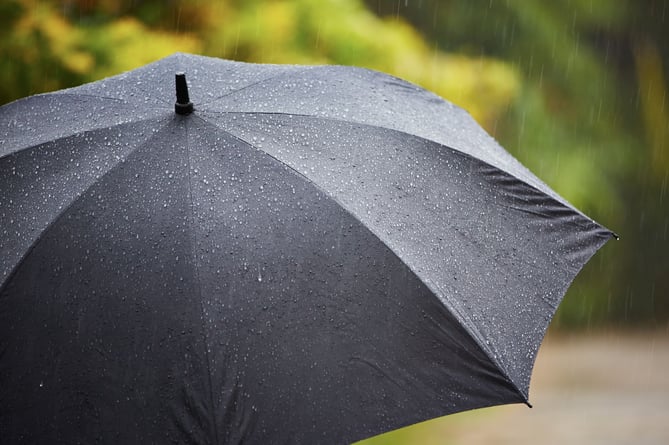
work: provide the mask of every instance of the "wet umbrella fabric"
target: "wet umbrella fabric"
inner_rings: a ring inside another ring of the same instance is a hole
[[[137,70],[72,89],[23,99],[0,108],[0,432],[8,443],[30,442],[205,443],[346,443],[444,414],[497,404],[527,401],[532,364],[546,328],[572,278],[612,234],[573,208],[502,149],[464,111],[409,83],[380,73],[356,68],[255,65],[177,54]],[[174,106],[174,73],[186,71],[190,89]]]

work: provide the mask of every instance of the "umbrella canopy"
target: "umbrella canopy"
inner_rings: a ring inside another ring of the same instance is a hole
[[[527,402],[532,365],[550,319],[576,273],[613,234],[576,210],[501,148],[465,111],[414,85],[378,72],[348,67],[256,65],[178,54],[133,71],[72,89],[26,98],[0,108],[0,432],[8,443],[112,442],[119,443],[346,443],[437,416],[502,403]]]

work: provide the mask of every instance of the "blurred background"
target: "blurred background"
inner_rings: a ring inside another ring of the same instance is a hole
[[[618,412],[619,420],[629,419],[638,441],[626,441],[624,434],[616,431],[617,442],[604,421],[585,443],[669,443],[669,437],[647,432],[669,420],[669,385],[660,366],[669,365],[669,195],[669,119],[667,71],[669,67],[669,0],[65,0],[1,0],[0,5],[0,105],[33,94],[74,86],[132,69],[178,51],[252,62],[356,65],[390,73],[420,85],[467,109],[504,147],[574,205],[621,236],[599,251],[573,284],[555,318],[538,359],[532,391],[547,396],[548,413],[580,409],[583,375],[609,393],[595,409],[610,410],[615,403],[652,406],[652,412]],[[375,439],[368,444],[433,443],[521,443],[514,423],[542,425],[541,414],[521,406],[521,411],[498,408],[444,418]],[[465,430],[483,428],[493,425],[489,435],[478,439],[462,435]],[[578,443],[591,423],[570,427],[583,433],[554,443]],[[552,443],[535,437],[528,442]],[[659,394],[666,395],[662,400],[648,401]],[[615,413],[609,422],[619,426]],[[582,411],[574,421],[583,423]]]

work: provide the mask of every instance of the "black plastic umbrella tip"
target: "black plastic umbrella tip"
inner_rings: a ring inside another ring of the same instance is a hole
[[[187,115],[192,113],[194,109],[193,105],[189,98],[188,87],[186,80],[185,73],[181,72],[177,72],[175,76],[176,90],[176,94],[175,113],[182,115]]]

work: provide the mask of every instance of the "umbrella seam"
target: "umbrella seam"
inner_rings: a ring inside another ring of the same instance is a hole
[[[129,104],[137,103],[139,105],[146,106],[146,104],[138,101],[134,102],[129,101],[122,98],[116,98],[109,96],[101,96],[93,94],[85,93],[78,93],[72,92],[84,86],[84,85],[72,88],[68,90],[63,90],[46,93],[40,95],[32,96],[33,97],[45,96],[52,95],[60,95],[77,96],[98,98],[103,99],[107,99],[117,101],[124,103]],[[143,89],[136,86],[137,85],[133,85],[129,88],[132,88],[147,95],[147,96],[152,97],[160,102],[169,106],[173,105],[170,102],[163,99],[159,95],[155,95],[155,92],[149,92]]]
[[[524,403],[529,404],[528,396],[510,377],[507,367],[503,365],[500,361],[495,358],[496,354],[490,346],[486,347],[485,337],[480,331],[475,323],[460,310],[458,306],[449,301],[451,303],[446,308],[458,319],[463,319],[472,322],[463,325],[466,326],[465,330],[491,362],[500,372],[505,381],[510,384],[513,389],[523,398]],[[413,269],[410,265],[406,266],[419,277],[431,291],[439,291],[439,295],[446,295],[446,293],[442,292],[440,287],[433,283],[432,280],[426,280],[422,278]]]
[[[188,134],[188,125],[185,125],[186,141],[186,154],[188,174],[188,194],[190,206],[190,222],[192,229],[190,232],[192,235],[192,243],[191,254],[193,259],[194,277],[197,284],[197,293],[199,300],[200,310],[203,318],[205,318],[204,300],[202,293],[202,285],[197,258],[197,245],[198,241],[195,226],[196,217],[193,196],[193,192],[191,168],[191,155],[190,138]],[[209,352],[209,337],[207,331],[206,321],[203,326],[204,343],[209,391],[209,400],[211,412],[211,427],[215,444],[219,444],[218,428],[216,422],[216,408],[214,402],[212,371],[211,360]]]
[[[240,91],[275,78],[281,77],[288,74],[295,74],[295,72],[303,73],[310,70],[319,70],[339,72],[341,70],[349,71],[343,74],[349,74],[353,72],[376,76],[382,76],[394,81],[401,83],[403,88],[409,89],[413,92],[421,92],[443,101],[444,99],[438,95],[416,84],[396,76],[380,71],[372,69],[347,65],[341,65],[337,64],[331,65],[304,65],[268,64],[264,64],[269,66],[294,68],[297,71],[286,71],[251,84],[202,104],[200,105],[208,105],[235,92]],[[455,104],[448,102],[448,104],[466,113],[465,109]],[[250,64],[246,62],[238,62],[246,65]],[[371,83],[368,79],[364,79],[365,82]]]
[[[65,139],[88,134],[95,131],[111,129],[121,126],[139,124],[137,123],[147,122],[156,119],[160,119],[161,115],[157,115],[135,120],[128,122],[121,122],[114,124],[111,126],[101,123],[100,126],[95,126],[79,131],[69,133],[64,135],[56,136],[55,138],[49,139],[33,144],[22,147],[8,153],[0,154],[0,160],[10,157],[18,153],[25,152],[37,149],[41,147],[45,144],[58,142]],[[0,142],[6,143],[10,140],[4,140]],[[131,150],[128,154],[132,153]],[[18,138],[12,138],[13,140]]]
[[[251,83],[240,88],[234,90],[205,102],[198,104],[200,106],[207,106],[223,98],[231,96],[237,93],[248,89],[268,81],[279,78],[285,76],[289,74],[295,74],[295,72],[303,72],[307,71],[313,67],[308,66],[304,68],[299,66],[291,66],[298,69],[294,71],[292,70],[283,72]]]
[[[438,290],[440,295],[445,295],[440,289],[429,280],[424,279],[411,265],[407,264],[399,254],[375,231],[358,218],[345,204],[322,188],[307,176],[281,160],[262,150],[242,138],[235,135],[198,115],[199,119],[213,126],[224,133],[244,144],[274,160],[308,182],[319,191],[339,205],[341,208],[364,227],[386,247],[422,282],[434,293]],[[499,370],[502,376],[522,398],[525,403],[528,403],[527,395],[516,385],[510,377],[506,368],[499,361],[495,359],[495,353],[484,345],[483,336],[478,329],[473,329],[477,332],[470,332],[469,329],[464,329],[495,367]],[[444,305],[453,315],[456,319],[463,320],[470,320],[470,318],[465,316],[448,300],[448,305]],[[472,322],[468,324],[475,326]]]
[[[7,106],[36,99],[48,98],[58,96],[78,97],[87,98],[93,98],[111,101],[124,104],[141,106],[143,108],[155,108],[138,101],[135,102],[109,96],[104,96],[92,94],[71,92],[80,87],[76,87],[69,90],[65,90],[42,93],[31,96],[25,97],[1,106]],[[171,105],[170,103],[165,101],[158,97],[141,89],[137,89],[140,91],[167,105]],[[160,109],[164,109],[161,107],[154,107]]]
[[[110,100],[115,102],[119,102],[127,104],[132,103],[120,98],[116,98],[109,96],[103,96],[92,94],[83,93],[63,92],[56,91],[56,92],[47,93],[42,95],[35,96],[33,97],[48,96],[67,96],[89,98],[94,98],[106,100]]]
[[[357,124],[362,126],[366,126],[378,129],[388,130],[434,143],[446,148],[482,162],[489,166],[501,171],[536,189],[536,188],[525,181],[508,172],[501,167],[495,166],[480,158],[457,148],[424,136],[418,135],[404,130],[362,121],[337,118],[332,116],[299,113],[295,113],[276,111],[231,111],[204,109],[199,111],[206,113],[222,114],[257,115],[276,115],[292,117],[300,117],[324,120],[349,124]],[[540,182],[542,182],[539,178],[535,178]],[[544,190],[539,192],[545,194]],[[527,171],[533,175],[531,171]]]

